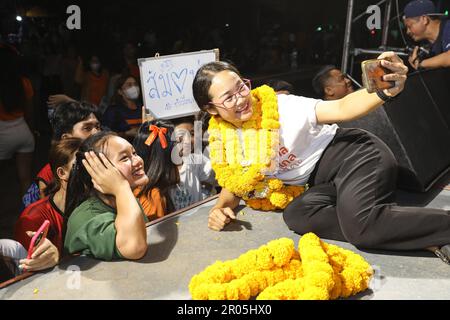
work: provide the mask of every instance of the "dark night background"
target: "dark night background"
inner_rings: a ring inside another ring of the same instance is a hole
[[[245,72],[256,73],[271,73],[290,69],[289,55],[295,46],[298,51],[298,65],[323,64],[340,64],[346,16],[347,0],[331,1],[259,0],[235,1],[155,1],[133,0],[104,1],[2,0],[0,6],[0,14],[2,22],[2,34],[17,33],[21,24],[24,37],[42,49],[42,45],[50,50],[63,51],[73,44],[80,55],[96,51],[107,59],[109,65],[113,65],[115,56],[123,42],[130,41],[139,45],[139,56],[152,56],[156,51],[163,55],[219,47],[221,51],[221,58],[231,60]],[[377,30],[373,34],[365,27],[365,17],[354,24],[352,38],[357,46],[363,48],[376,48],[379,44],[382,30]],[[65,10],[71,3],[81,7],[81,30],[71,31],[64,27],[68,15]],[[392,46],[404,46],[399,35],[397,21],[393,18],[390,24],[391,30],[388,43]],[[364,12],[368,5],[375,4],[377,1],[355,1],[354,16]],[[436,2],[442,11],[450,7],[448,0]],[[25,17],[21,23],[15,21],[16,14]],[[401,11],[407,1],[399,0],[399,6]],[[396,12],[394,4],[392,18]]]

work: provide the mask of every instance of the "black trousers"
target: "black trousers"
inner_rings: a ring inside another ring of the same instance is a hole
[[[283,213],[284,220],[290,229],[299,234],[313,232],[323,238],[350,242],[354,245],[361,248],[400,250],[409,250],[424,249],[431,246],[439,246],[450,244],[450,211],[418,207],[399,207],[394,202],[397,174],[397,163],[391,150],[377,137],[363,130],[339,128],[334,138],[322,155],[309,179],[310,189],[290,203]]]

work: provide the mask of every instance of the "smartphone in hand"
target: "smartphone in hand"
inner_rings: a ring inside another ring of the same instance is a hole
[[[50,225],[50,221],[46,219],[43,223],[33,236],[31,240],[30,245],[28,251],[27,259],[31,259],[31,257],[35,249],[44,241],[47,236],[48,230]]]
[[[363,86],[364,86],[370,94],[377,91],[381,91],[385,89],[389,89],[395,86],[395,81],[384,81],[383,76],[390,73],[390,71],[381,65],[381,60],[377,59],[370,60],[366,60],[361,63],[362,75]]]

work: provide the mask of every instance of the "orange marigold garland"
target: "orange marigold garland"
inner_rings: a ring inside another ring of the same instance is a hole
[[[334,245],[328,244],[322,241],[313,233],[307,233],[299,240],[299,251],[295,251],[292,239],[283,238],[272,241],[256,250],[251,250],[234,260],[222,262],[218,261],[192,278],[189,287],[193,299],[210,299],[216,300],[234,299],[245,300],[254,297],[261,300],[278,299],[303,299],[324,300],[350,296],[367,289],[373,272],[371,266],[359,255]]]

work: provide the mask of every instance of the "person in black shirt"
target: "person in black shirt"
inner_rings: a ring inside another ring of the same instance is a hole
[[[142,123],[142,104],[140,100],[140,88],[136,79],[136,78],[130,75],[125,75],[117,79],[114,95],[112,99],[112,104],[106,110],[102,119],[102,124],[131,142],[136,135],[139,127]]]
[[[442,14],[438,13],[432,1],[430,0],[415,0],[408,3],[404,10],[403,20],[407,29],[407,33],[414,41],[418,42],[425,41],[431,46],[430,57],[422,60],[418,58],[419,54],[419,48],[417,45],[409,58],[409,62],[414,69],[424,68],[425,69],[432,69],[444,67],[450,67],[450,20],[441,20]]]

